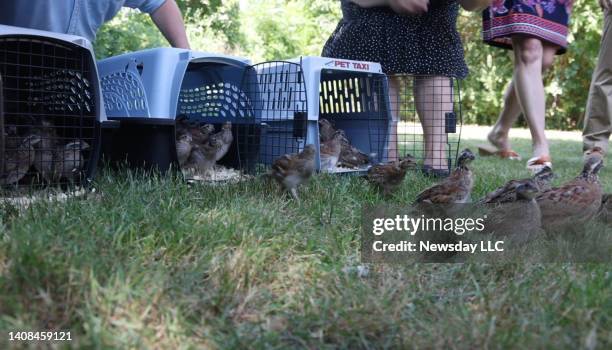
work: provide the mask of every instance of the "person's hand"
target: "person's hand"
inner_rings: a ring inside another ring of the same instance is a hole
[[[490,6],[493,1],[494,0],[459,0],[459,3],[466,11],[470,11],[475,12],[484,10],[486,7]]]
[[[429,4],[429,0],[389,0],[389,5],[393,10],[395,12],[400,14],[409,15],[417,15],[422,14],[428,11]]]
[[[602,9],[609,11],[612,10],[612,0],[599,0],[599,3]]]

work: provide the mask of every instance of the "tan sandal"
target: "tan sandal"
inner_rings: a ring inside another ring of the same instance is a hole
[[[521,156],[513,150],[501,150],[492,145],[479,145],[478,147],[479,155],[484,157],[489,156],[496,156],[503,159],[516,160],[521,160]]]
[[[529,170],[533,173],[536,173],[540,171],[545,167],[548,167],[552,169],[552,160],[550,156],[546,155],[545,156],[535,157],[529,159],[526,166],[528,170]]]

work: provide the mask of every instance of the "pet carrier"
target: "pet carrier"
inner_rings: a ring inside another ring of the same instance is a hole
[[[393,118],[391,131],[389,151],[387,157],[389,161],[409,153],[421,162],[422,168],[426,173],[442,173],[451,170],[458,155],[462,121],[460,86],[460,80],[454,78],[435,76],[422,76],[401,75],[389,77],[389,98]]]
[[[236,169],[241,168],[240,161],[249,154],[239,148],[234,136],[244,129],[252,128],[254,119],[245,113],[248,98],[240,87],[249,63],[248,59],[170,48],[159,48],[125,54],[98,61],[106,112],[109,119],[120,121],[120,127],[104,135],[104,156],[114,163],[126,161],[132,167],[156,168],[161,171],[179,168],[181,133],[186,129],[198,134],[203,126],[209,126],[208,133],[219,133],[230,121],[232,134],[224,156],[214,161],[221,165]],[[194,135],[186,142],[199,148],[203,144]]]
[[[0,151],[2,158],[0,165],[0,182],[4,191],[25,190],[47,186],[86,185],[93,177],[98,159],[100,123],[106,120],[101,104],[101,98],[95,62],[91,44],[84,38],[16,27],[0,25],[0,130]]]
[[[371,164],[383,161],[387,156],[391,117],[387,96],[387,81],[379,64],[317,57],[304,57],[287,61],[266,62],[250,67],[252,71],[245,80],[244,90],[251,92],[250,114],[254,115],[261,130],[260,135],[239,138],[239,143],[246,143],[245,149],[260,149],[259,158],[251,157],[263,165],[270,165],[273,160],[285,154],[300,152],[306,144],[314,144],[317,149],[317,164],[319,170],[329,172],[361,172],[368,169]],[[327,133],[319,127],[325,123],[341,135],[335,140],[333,132]]]

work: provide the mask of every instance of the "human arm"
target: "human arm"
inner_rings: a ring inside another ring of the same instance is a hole
[[[384,6],[388,5],[389,1],[390,0],[352,0],[350,1],[354,3],[361,7],[367,8],[369,7],[373,7]]]
[[[188,49],[190,48],[183,19],[179,8],[175,1],[176,0],[166,0],[161,6],[152,13],[150,15],[153,21],[172,47]]]
[[[429,4],[429,0],[350,0],[354,3],[361,7],[366,7],[389,6],[394,12],[405,15],[417,15],[422,13],[427,12]]]

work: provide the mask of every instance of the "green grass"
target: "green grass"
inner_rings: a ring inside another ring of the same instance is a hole
[[[188,185],[176,179],[104,172],[96,179],[97,196],[60,203],[39,202],[23,212],[4,204],[0,240],[0,348],[26,345],[7,342],[7,331],[59,329],[71,330],[74,341],[62,345],[75,348],[315,348],[548,348],[610,348],[612,344],[612,296],[610,264],[444,264],[374,265],[366,279],[343,271],[344,267],[358,265],[361,206],[366,203],[384,203],[384,199],[357,177],[317,176],[301,190],[302,202],[296,203],[262,180],[224,186]],[[474,197],[478,197],[511,178],[528,176],[523,163],[480,158],[475,162],[476,184]],[[577,175],[581,164],[580,143],[552,141],[558,183]],[[409,203],[431,180],[411,173],[391,203]],[[612,190],[612,170],[603,169],[602,179],[608,191]],[[514,143],[518,151],[527,156],[530,146],[525,140]],[[463,144],[476,148],[474,139]]]

